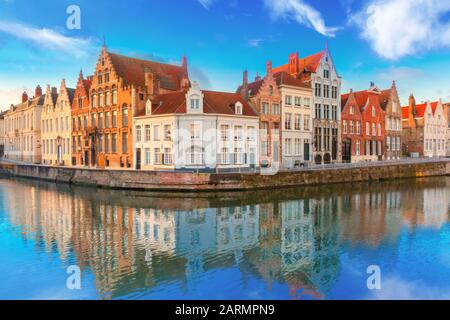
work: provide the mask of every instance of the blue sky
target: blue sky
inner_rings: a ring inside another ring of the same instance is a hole
[[[342,76],[345,91],[351,88],[358,90],[366,89],[372,80],[381,88],[389,87],[392,81],[396,79],[403,103],[412,91],[418,100],[442,99],[450,101],[450,2],[437,0],[256,0],[163,0],[95,1],[50,1],[0,0],[0,110],[18,101],[23,90],[32,91],[36,84],[58,86],[64,77],[69,85],[74,86],[80,68],[87,74],[91,74],[104,36],[109,50],[132,56],[180,64],[183,53],[188,56],[191,76],[205,88],[219,90],[234,91],[242,79],[242,70],[248,69],[252,78],[256,72],[264,74],[266,60],[272,60],[275,66],[286,63],[288,54],[297,51],[303,56],[322,50],[328,41],[338,72]],[[70,30],[66,27],[67,7],[74,4],[81,8],[81,30]]]

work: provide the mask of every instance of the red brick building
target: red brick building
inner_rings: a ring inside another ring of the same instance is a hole
[[[178,66],[128,57],[109,52],[104,46],[98,60],[89,92],[90,108],[89,121],[84,130],[84,135],[89,137],[91,143],[89,164],[101,168],[109,167],[124,168],[130,168],[134,167],[133,158],[133,135],[132,128],[134,115],[145,109],[146,101],[158,94],[178,91],[190,86],[187,67],[187,61],[184,57],[182,66]]]
[[[82,72],[80,72],[74,95],[74,98],[72,104],[71,116],[72,120],[72,142],[71,159],[72,157],[71,165],[84,165],[88,166],[91,164],[88,159],[92,159],[91,153],[93,149],[92,141],[89,137],[88,132],[84,129],[87,125],[90,114],[89,92],[92,80],[92,76],[88,77],[85,79]]]
[[[380,98],[381,92],[377,87],[372,84],[371,88],[367,90],[345,94],[341,96],[342,153],[343,157],[343,161],[349,162],[368,161],[372,161],[384,158],[385,154],[385,150],[384,146],[385,140],[385,113],[380,104]]]
[[[278,88],[277,83],[272,70],[272,62],[268,61],[266,65],[266,76],[263,78],[256,76],[255,81],[248,84],[248,71],[244,72],[243,82],[237,91],[246,99],[247,99],[260,115],[260,162],[262,167],[270,167],[275,168],[281,161],[282,150],[280,125],[281,121],[281,93]]]

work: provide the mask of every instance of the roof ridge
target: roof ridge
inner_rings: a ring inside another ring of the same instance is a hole
[[[179,65],[162,62],[157,61],[153,60],[148,60],[140,58],[132,57],[117,53],[109,51],[107,51],[108,54],[115,55],[115,56],[123,58],[128,59],[145,62],[157,63],[158,64],[165,65],[173,67],[181,68],[183,67]]]

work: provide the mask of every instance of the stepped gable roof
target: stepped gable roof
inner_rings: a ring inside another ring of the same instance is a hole
[[[125,85],[130,85],[145,86],[145,71],[148,69],[152,70],[159,78],[160,82],[160,87],[169,90],[181,90],[181,80],[187,75],[183,67],[174,65],[140,59],[125,56],[110,52],[107,52],[110,58],[116,72],[123,80]]]

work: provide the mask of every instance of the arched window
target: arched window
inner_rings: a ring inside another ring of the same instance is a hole
[[[111,104],[111,93],[108,89],[108,91],[106,91],[105,96],[106,96],[106,100],[105,104],[106,106],[110,106]]]
[[[93,91],[91,95],[91,106],[92,108],[96,108],[97,106],[97,95],[95,91]]]
[[[125,103],[122,107],[122,127],[127,127],[128,125],[128,108],[126,104]]]
[[[372,123],[372,135],[375,136],[376,136],[376,127],[375,123]]]
[[[103,93],[104,92],[100,91],[98,93],[98,106],[101,107],[103,106]]]

